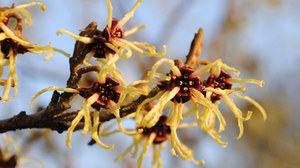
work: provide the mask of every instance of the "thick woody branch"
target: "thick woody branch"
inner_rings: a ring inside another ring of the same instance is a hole
[[[14,131],[22,129],[33,128],[47,128],[49,129],[58,131],[60,133],[68,129],[68,126],[63,123],[62,123],[57,120],[56,120],[49,118],[43,116],[42,113],[38,113],[31,115],[27,115],[26,112],[22,111],[17,115],[11,118],[3,120],[0,120],[0,133],[4,133],[8,131]]]
[[[67,130],[70,125],[70,124],[77,114],[77,112],[70,112],[62,113],[57,116],[52,117],[50,116],[44,116],[45,112],[41,112],[31,115],[27,115],[26,112],[22,111],[17,115],[11,118],[3,120],[0,120],[0,133],[4,133],[5,132],[18,130],[25,129],[39,128],[42,129],[50,129],[57,132],[61,133]],[[136,111],[138,105],[144,101],[145,99],[150,98],[154,96],[158,93],[160,89],[156,87],[146,96],[141,96],[137,99],[131,103],[120,108],[120,113],[121,117],[127,116],[128,115]],[[104,110],[100,112],[100,120],[101,122],[105,122],[115,118],[115,116],[108,110]],[[83,125],[79,125],[77,129],[81,129]]]

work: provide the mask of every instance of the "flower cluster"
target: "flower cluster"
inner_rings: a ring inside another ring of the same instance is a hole
[[[154,145],[167,139],[170,139],[171,145],[171,151],[173,155],[178,155],[185,160],[191,160],[200,166],[204,161],[195,161],[193,151],[180,142],[177,135],[177,128],[181,128],[180,123],[185,117],[189,116],[189,111],[183,115],[183,108],[190,100],[193,106],[192,110],[194,114],[196,122],[187,125],[187,127],[198,125],[197,126],[211,136],[218,144],[225,147],[227,143],[222,141],[220,133],[225,129],[226,122],[218,106],[221,100],[224,100],[237,119],[240,132],[237,138],[240,138],[243,134],[243,122],[250,119],[252,112],[249,110],[245,117],[239,108],[235,104],[230,95],[234,96],[240,99],[245,100],[254,105],[262,114],[264,119],[266,119],[266,113],[262,107],[255,101],[249,97],[241,95],[235,92],[246,92],[245,87],[239,87],[233,88],[232,84],[242,84],[249,83],[258,85],[262,87],[264,81],[249,79],[233,78],[229,72],[239,75],[240,71],[223,63],[220,59],[199,68],[195,70],[185,65],[179,67],[174,64],[173,60],[163,58],[156,63],[148,73],[149,78],[159,77],[158,86],[161,91],[153,97],[145,100],[137,107],[136,114],[136,122],[143,131],[142,137],[146,137],[147,140],[144,145],[144,150],[140,157],[144,155],[146,149],[151,143]],[[164,63],[170,64],[170,72],[166,75],[157,72],[157,69]],[[167,115],[171,117],[168,121],[163,113],[171,101],[173,110]],[[150,102],[158,102],[148,111],[143,110]],[[209,73],[207,80],[202,80],[201,76],[205,76],[205,73]],[[216,130],[216,123],[220,124],[218,130]],[[135,137],[135,144],[140,143]],[[148,132],[156,132],[155,136]],[[153,165],[157,162],[154,157]],[[162,124],[168,125],[167,129]],[[199,109],[203,110],[199,115]],[[163,138],[157,135],[163,135]],[[141,163],[138,162],[140,168]],[[140,115],[144,116],[141,119]],[[157,129],[158,126],[162,129]]]
[[[181,142],[176,130],[180,128],[198,127],[210,136],[219,144],[224,147],[228,144],[221,140],[221,133],[225,130],[226,121],[219,107],[220,102],[224,101],[237,119],[239,130],[238,139],[243,135],[243,122],[249,120],[252,114],[251,110],[245,115],[236,105],[231,96],[247,101],[255,106],[262,114],[266,120],[266,114],[263,108],[255,101],[249,97],[241,95],[236,92],[246,92],[245,86],[236,87],[232,84],[244,84],[248,83],[262,86],[264,82],[254,79],[243,79],[232,76],[238,76],[240,71],[227,65],[220,59],[193,67],[188,64],[176,64],[172,59],[162,58],[154,64],[144,80],[139,80],[127,85],[115,63],[121,58],[130,58],[133,50],[147,56],[160,57],[166,55],[166,47],[163,45],[163,52],[159,53],[154,46],[144,42],[128,41],[126,37],[134,33],[145,25],[138,26],[128,31],[124,30],[123,26],[133,15],[142,0],[137,1],[130,11],[120,20],[112,17],[112,6],[110,0],[106,0],[108,12],[107,26],[101,31],[97,29],[97,25],[93,22],[89,25],[94,25],[95,29],[86,34],[84,29],[78,36],[64,29],[58,30],[57,34],[66,33],[76,39],[74,55],[70,59],[71,65],[74,57],[76,61],[81,60],[71,71],[70,80],[80,76],[79,82],[83,73],[92,73],[96,78],[91,85],[82,87],[78,82],[74,86],[65,88],[55,87],[49,87],[38,92],[32,100],[31,105],[38,96],[48,91],[61,91],[72,94],[71,99],[78,97],[82,98],[81,108],[69,124],[66,141],[67,146],[71,147],[72,134],[77,129],[82,129],[82,134],[90,133],[93,140],[101,147],[108,150],[114,149],[114,145],[107,146],[98,138],[105,135],[102,130],[104,124],[100,122],[102,113],[108,113],[114,116],[118,125],[118,131],[133,137],[134,141],[116,160],[120,160],[133,150],[133,157],[137,156],[139,146],[143,147],[138,159],[138,167],[142,167],[143,158],[151,144],[153,148],[153,167],[162,167],[162,161],[160,157],[160,152],[168,141],[170,142],[172,155],[180,157],[185,160],[189,160],[198,165],[203,165],[204,161],[195,159],[194,151]],[[123,127],[121,117],[134,118],[136,129],[130,130]],[[120,110],[129,109],[130,102],[135,99],[131,114],[120,114]],[[166,62],[170,68],[168,73],[159,73],[159,69]],[[183,123],[184,118],[194,114],[194,121],[190,123]],[[150,97],[150,93],[152,84],[156,84],[157,93]],[[97,60],[93,62],[89,59],[93,57]],[[85,46],[81,49],[78,45]],[[165,114],[170,107],[170,112]],[[141,84],[145,87],[137,87]],[[76,51],[80,49],[85,51]]]
[[[16,6],[12,5],[11,7],[0,7],[0,85],[4,86],[4,87],[1,99],[5,103],[9,101],[9,94],[12,86],[15,88],[12,98],[16,96],[18,91],[18,77],[16,73],[15,63],[17,58],[17,54],[23,54],[29,52],[34,53],[38,53],[51,52],[44,58],[49,58],[54,54],[54,49],[50,46],[41,46],[34,44],[29,43],[26,38],[22,36],[23,20],[24,20],[23,15],[25,18],[25,23],[30,24],[32,23],[32,19],[30,13],[26,9],[27,7],[34,6],[40,6],[43,11],[47,8],[45,5],[39,2],[32,2],[27,4]],[[14,28],[10,28],[9,23],[10,19],[16,19],[17,23]],[[6,80],[2,78],[5,66],[8,66],[8,76]]]
[[[66,33],[73,37],[77,40],[75,47],[77,43],[82,43],[85,47],[83,63],[84,68],[94,67],[94,64],[88,62],[88,58],[95,57],[97,60],[97,66],[101,70],[93,73],[98,77],[91,86],[87,87],[76,86],[76,88],[71,88],[49,87],[42,90],[35,95],[31,102],[32,106],[37,97],[45,92],[53,90],[66,92],[78,95],[83,99],[82,108],[73,120],[68,130],[66,145],[71,148],[71,140],[72,134],[80,122],[84,119],[84,125],[82,133],[83,134],[90,132],[93,140],[100,146],[106,149],[113,149],[114,146],[108,146],[102,143],[99,138],[99,127],[102,126],[99,120],[101,110],[110,110],[111,112],[116,118],[120,130],[127,135],[135,135],[141,132],[139,131],[128,131],[122,127],[120,112],[120,108],[126,101],[127,97],[134,97],[142,95],[147,95],[150,90],[136,87],[137,85],[150,83],[149,81],[143,80],[136,81],[129,85],[123,80],[122,75],[116,67],[116,62],[121,58],[129,58],[132,54],[132,50],[136,51],[144,55],[158,57],[164,56],[166,53],[166,47],[163,45],[164,51],[160,53],[156,52],[156,47],[144,42],[134,42],[128,41],[124,38],[136,32],[139,29],[144,27],[144,25],[136,27],[128,31],[123,31],[123,25],[133,16],[136,9],[140,4],[142,0],[138,0],[129,12],[120,20],[112,17],[112,6],[110,0],[107,0],[108,14],[108,18],[107,25],[103,31],[98,30],[94,30],[87,36],[79,36],[63,29],[60,29],[56,34]]]

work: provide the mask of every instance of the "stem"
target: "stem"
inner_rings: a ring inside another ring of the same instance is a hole
[[[188,55],[187,55],[185,64],[191,67],[192,68],[196,67],[198,58],[200,55],[203,48],[203,30],[204,29],[200,28],[197,33],[198,34],[195,34],[194,38],[191,44],[190,50]]]

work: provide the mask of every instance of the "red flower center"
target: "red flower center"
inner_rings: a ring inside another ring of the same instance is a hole
[[[124,39],[124,31],[122,27],[117,26],[118,22],[119,21],[115,18],[112,18],[112,23],[110,29],[107,25],[105,28],[102,32],[98,30],[95,33],[92,37],[94,41],[94,43],[90,44],[90,46],[89,50],[90,50],[95,52],[94,57],[99,58],[105,58],[110,54],[115,54],[116,52],[110,48],[106,46],[105,42],[112,43],[113,41],[113,39]]]
[[[228,82],[228,79],[231,78],[231,75],[227,72],[225,70],[221,70],[219,77],[217,77],[214,75],[210,75],[206,81],[204,83],[205,87],[218,88],[223,89],[221,90],[227,89],[231,89],[232,85],[232,84]],[[213,102],[217,101],[221,99],[221,95],[220,95],[213,93],[212,93],[211,97],[211,101]]]
[[[7,59],[9,58],[9,51],[12,50],[14,55],[20,54],[24,54],[24,53],[28,52],[28,48],[21,45],[20,45],[16,42],[11,39],[4,39],[6,40],[0,41],[1,51],[4,55],[4,58]]]
[[[159,144],[163,142],[168,139],[171,132],[170,126],[167,125],[167,116],[163,115],[162,115],[159,120],[153,127],[149,128],[143,128],[143,133],[141,134],[147,137],[148,137],[153,133],[157,134],[156,135],[155,138],[153,142],[155,144]]]
[[[92,104],[92,107],[96,109],[96,110],[100,110],[101,106],[103,108],[107,108],[109,101],[113,101],[113,102],[117,103],[120,97],[120,93],[117,89],[117,88],[120,84],[117,80],[111,77],[107,77],[106,80],[106,82],[102,84],[98,82],[94,83],[92,87],[90,88],[81,88],[79,89],[79,93],[82,97],[87,98],[88,98],[94,94],[99,94],[99,97],[96,102]]]
[[[159,88],[163,90],[169,90],[169,91],[175,88],[175,87],[179,87],[180,89],[178,93],[176,95],[172,100],[174,103],[174,101],[184,103],[190,100],[191,99],[190,88],[193,88],[202,91],[204,88],[201,81],[200,77],[194,76],[191,74],[195,71],[193,69],[184,66],[180,68],[181,76],[177,76],[173,75],[171,76],[171,80],[165,80],[160,82],[160,85],[158,85]]]
[[[108,27],[106,27],[103,31],[103,35],[106,39],[107,41],[111,43],[113,39],[124,39],[125,35],[124,37],[124,31],[122,27],[118,26],[118,21],[119,23],[118,19],[114,18],[112,18],[112,23],[110,28]]]

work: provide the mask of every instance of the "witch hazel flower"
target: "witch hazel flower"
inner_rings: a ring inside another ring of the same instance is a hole
[[[246,92],[246,88],[242,87],[232,88],[232,84],[246,84],[246,83],[258,85],[258,86],[262,87],[265,81],[253,79],[247,79],[235,78],[230,75],[229,72],[233,72],[237,77],[240,73],[238,70],[223,63],[221,59],[219,59],[214,62],[202,67],[195,71],[195,74],[200,75],[204,73],[209,71],[210,75],[204,83],[205,88],[202,93],[215,104],[218,105],[220,100],[224,100],[224,101],[228,106],[238,120],[238,125],[240,132],[237,138],[240,138],[243,134],[244,127],[243,126],[243,122],[249,120],[252,114],[249,110],[245,117],[242,115],[242,111],[236,106],[233,100],[229,95],[232,95],[240,99],[247,101],[256,107],[262,115],[264,120],[266,120],[267,116],[265,111],[261,105],[254,100],[247,96],[243,96],[235,92],[239,91],[242,92]]]
[[[38,97],[45,92],[53,90],[66,92],[75,94],[79,95],[84,99],[82,103],[82,108],[78,112],[76,116],[72,121],[70,126],[68,129],[66,144],[69,147],[71,147],[71,141],[73,132],[81,121],[84,120],[84,126],[82,130],[82,134],[87,134],[89,131],[93,140],[100,146],[105,149],[110,150],[114,149],[114,145],[108,146],[101,142],[99,138],[99,127],[101,127],[101,123],[99,121],[101,110],[108,110],[115,115],[120,131],[128,135],[134,135],[140,133],[139,131],[130,132],[124,129],[121,122],[120,111],[119,111],[122,104],[126,97],[131,94],[134,95],[138,94],[147,95],[149,91],[134,87],[139,84],[149,82],[144,80],[134,82],[128,86],[124,86],[115,78],[109,76],[104,73],[105,77],[101,75],[100,80],[96,81],[91,87],[87,88],[79,88],[75,89],[69,88],[49,87],[42,90],[35,95],[31,101],[31,107]],[[105,72],[107,70],[101,69]]]
[[[36,6],[40,6],[43,11],[47,8],[43,3],[37,2],[32,2],[30,3],[16,6],[12,5],[11,7],[0,7],[0,74],[1,80],[0,78],[0,83],[4,88],[1,99],[5,103],[9,101],[9,94],[12,86],[14,87],[14,91],[13,95],[11,99],[12,99],[17,95],[18,91],[18,77],[16,73],[16,69],[15,65],[18,54],[23,54],[28,52],[33,53],[38,53],[51,52],[44,58],[50,58],[54,53],[54,49],[50,45],[46,46],[41,46],[34,44],[29,43],[26,38],[22,37],[23,20],[25,20],[25,23],[30,24],[32,23],[32,19],[30,13],[26,9],[27,7]],[[10,19],[16,19],[17,23],[14,28],[9,28],[8,23]],[[4,69],[7,65],[9,70],[7,79],[3,79],[2,77]]]
[[[120,112],[120,108],[126,100],[126,98],[130,97],[134,98],[134,97],[142,95],[146,95],[150,92],[150,88],[139,88],[135,86],[142,84],[147,84],[151,83],[150,81],[146,80],[139,80],[135,81],[129,85],[128,86],[124,80],[123,80],[121,72],[116,68],[115,62],[120,58],[118,54],[115,54],[115,55],[111,57],[112,58],[106,61],[108,62],[104,62],[104,60],[99,60],[99,67],[102,67],[100,72],[97,74],[98,80],[100,83],[104,83],[107,79],[107,75],[109,75],[113,77],[119,82],[118,89],[118,90],[122,92],[123,93],[119,96],[120,98],[119,102],[112,103],[108,106],[111,111],[115,116],[118,123],[119,129],[124,133],[128,135],[133,135],[139,132],[129,132],[124,129],[121,123]],[[100,65],[102,64],[103,66]]]
[[[35,164],[36,166],[41,168],[45,167],[43,163],[41,161],[34,158],[30,158],[25,156],[23,152],[21,147],[14,137],[11,136],[7,134],[3,134],[0,138],[1,143],[0,144],[0,167],[3,168],[8,168],[27,167],[24,165],[28,165],[29,162],[31,166],[32,165]]]
[[[157,95],[150,99],[147,99],[137,107],[137,115],[144,105],[155,100],[158,100],[157,104],[146,114],[140,124],[146,127],[152,127],[156,123],[163,112],[165,106],[169,101],[173,102],[174,109],[179,109],[175,107],[190,101],[192,102],[195,118],[200,128],[206,132],[218,143],[224,147],[228,144],[220,140],[221,136],[218,134],[225,129],[226,122],[222,114],[219,110],[218,105],[220,99],[224,100],[238,120],[238,125],[240,129],[239,139],[243,133],[243,122],[250,119],[252,112],[248,112],[244,118],[240,109],[234,104],[233,100],[228,95],[230,94],[247,101],[256,106],[263,115],[264,119],[266,119],[266,114],[263,108],[254,100],[246,96],[242,96],[236,93],[238,91],[244,92],[247,90],[243,87],[232,88],[232,84],[236,83],[241,84],[250,83],[262,86],[264,82],[253,79],[248,79],[232,78],[228,71],[238,75],[240,72],[236,69],[225,64],[221,60],[217,60],[214,62],[194,70],[185,66],[178,68],[171,59],[162,59],[156,63],[148,74],[152,77],[157,77],[161,79],[158,86],[161,90]],[[169,63],[171,67],[171,72],[167,75],[161,74],[156,72],[158,67],[165,62]],[[210,72],[208,79],[203,82],[199,76],[206,72]],[[219,127],[218,131],[214,129],[218,122]],[[202,108],[202,111],[199,115],[199,109]],[[175,116],[173,112],[171,116]],[[182,120],[182,117],[178,119]]]
[[[107,77],[104,83],[95,82],[91,88],[78,88],[79,94],[85,99],[83,104],[83,108],[79,111],[77,115],[72,122],[68,130],[67,139],[67,146],[70,147],[71,145],[71,137],[73,132],[80,121],[84,118],[84,127],[81,134],[85,134],[91,130],[91,136],[94,141],[100,146],[106,149],[110,150],[114,148],[114,145],[110,146],[107,146],[100,141],[98,131],[100,123],[99,118],[100,108],[111,108],[119,101],[120,95],[118,88],[120,84],[115,78]],[[92,126],[90,113],[89,108],[92,107],[94,111],[93,124]]]
[[[0,31],[1,51],[3,55],[4,53],[4,58],[8,59],[9,58],[9,54],[11,50],[14,55],[19,54],[24,54],[25,52],[38,53],[51,52],[44,58],[48,59],[54,54],[54,50],[50,45],[46,46],[41,46],[34,44],[29,43],[22,35],[23,21],[24,19],[26,24],[32,24],[32,18],[30,14],[26,9],[27,7],[36,6],[40,6],[42,11],[46,11],[46,5],[42,3],[38,2],[31,2],[31,3],[15,6],[9,7],[11,8],[5,7],[0,7]],[[17,23],[14,29],[10,29],[7,25],[9,20],[13,18],[16,19]],[[23,18],[22,15],[26,17]]]
[[[153,66],[151,71],[148,72],[148,77],[152,78],[156,77],[160,79],[158,86],[161,90],[157,95],[150,99],[147,99],[137,107],[137,116],[144,105],[148,103],[158,99],[158,103],[147,113],[142,121],[142,125],[149,127],[153,126],[161,115],[166,104],[172,100],[175,110],[177,105],[184,104],[191,101],[195,108],[199,105],[212,109],[212,112],[219,118],[220,122],[220,131],[224,130],[226,123],[219,110],[210,100],[206,99],[202,93],[205,87],[200,77],[194,74],[194,70],[186,66],[183,66],[179,68],[175,65],[173,60],[164,58],[159,61]],[[171,72],[167,75],[157,73],[157,69],[164,63],[169,63]],[[216,134],[214,130],[206,129],[207,132],[218,142],[223,145],[226,143],[221,142],[219,138]],[[196,117],[199,113],[195,111]]]
[[[168,140],[171,144],[171,145],[176,147],[176,149],[181,157],[186,160],[191,160],[198,165],[203,165],[205,161],[196,161],[193,157],[193,153],[187,147],[180,143],[176,136],[172,136],[172,130],[168,120],[168,116],[162,114],[156,124],[150,128],[141,126],[137,126],[137,130],[142,130],[142,133],[137,135],[133,136],[134,140],[132,144],[118,157],[114,161],[118,161],[122,159],[129,153],[133,151],[132,157],[135,158],[138,156],[139,146],[142,146],[142,150],[138,157],[137,164],[137,168],[141,168],[142,166],[143,159],[147,152],[151,145],[153,150],[152,158],[153,156],[152,163],[152,167],[162,167],[162,159],[160,155],[161,151],[165,147]],[[172,153],[174,152],[172,148]]]
[[[84,98],[82,104],[82,108],[78,112],[76,116],[72,121],[69,128],[68,127],[66,143],[67,147],[71,147],[71,143],[72,135],[79,123],[83,118],[84,122],[84,125],[82,130],[82,134],[86,134],[91,131],[91,136],[94,141],[100,146],[105,149],[110,150],[114,149],[114,145],[108,146],[101,142],[99,138],[99,134],[98,133],[100,124],[99,119],[99,112],[100,108],[109,106],[113,102],[118,102],[120,94],[117,88],[119,84],[114,78],[107,77],[105,83],[101,83],[97,82],[94,83],[91,88],[80,88],[76,89],[70,88],[61,88],[52,86],[44,89],[40,91],[35,95],[31,101],[31,107],[37,98],[42,94],[48,91],[52,91],[53,90],[58,91],[62,91],[64,92],[77,94]],[[89,110],[93,108],[93,117],[91,116],[92,112]],[[92,121],[93,118],[93,123]]]
[[[94,101],[91,101],[91,106],[94,110],[99,111],[102,109],[108,109],[115,115],[120,131],[128,135],[133,135],[137,133],[138,132],[129,132],[123,128],[120,115],[120,111],[119,110],[125,98],[130,92],[134,92],[137,94],[144,94],[144,95],[149,92],[147,92],[140,90],[134,87],[135,83],[131,85],[127,86],[122,86],[118,80],[114,78],[107,76],[104,82],[95,82],[91,88],[79,88],[79,95],[86,99],[89,99],[95,95],[99,95],[97,96],[96,96]]]
[[[108,11],[107,26],[101,31],[97,30],[89,37],[85,37],[76,35],[69,31],[62,29],[58,30],[57,33],[58,35],[64,33],[69,35],[76,39],[76,40],[88,45],[91,55],[97,58],[109,58],[113,54],[117,53],[124,58],[129,58],[132,54],[132,50],[133,50],[144,55],[158,57],[164,56],[168,50],[164,44],[163,48],[163,52],[160,53],[156,51],[156,47],[144,42],[133,41],[129,41],[124,38],[135,33],[140,29],[146,27],[143,25],[137,26],[125,32],[123,27],[133,16],[137,7],[141,4],[142,0],[138,0],[128,13],[120,20],[112,17],[112,10],[113,8],[110,0],[106,0]]]
[[[219,117],[221,117],[220,112],[216,106],[207,99],[204,96],[201,92],[204,88],[200,77],[193,75],[194,70],[186,66],[183,66],[179,68],[174,64],[174,61],[166,58],[160,60],[153,66],[151,71],[147,74],[151,77],[149,78],[158,77],[163,80],[159,81],[158,87],[161,89],[154,97],[147,99],[140,104],[137,108],[136,113],[136,122],[143,127],[147,128],[151,128],[158,122],[164,111],[167,103],[171,101],[173,106],[171,112],[167,115],[171,118],[169,123],[171,131],[171,150],[173,155],[178,155],[185,160],[191,160],[197,164],[202,164],[202,161],[196,161],[193,155],[193,151],[181,143],[177,135],[177,129],[179,124],[183,119],[183,110],[184,104],[190,101],[196,106],[200,105],[207,107],[213,111]],[[149,103],[154,101],[158,100],[157,102],[149,112],[145,113],[143,119],[139,121],[138,117],[142,109]],[[226,144],[220,140],[220,137],[215,130],[211,129],[204,129],[201,124],[200,127],[206,131],[210,135],[221,145],[226,146]],[[168,75],[161,74],[156,72],[159,66],[164,63],[169,63],[171,71]],[[223,130],[225,126],[225,122],[223,118],[219,118],[222,121],[221,128]]]
[[[153,156],[152,167],[162,167],[162,160],[160,155],[161,151],[165,146],[167,140],[169,140],[170,136],[170,131],[171,133],[170,127],[167,123],[167,116],[163,115],[156,124],[156,125],[150,128],[137,127],[137,130],[143,130],[142,134],[140,134],[133,136],[134,140],[132,144],[121,154],[114,161],[118,161],[122,159],[129,153],[133,150],[132,158],[136,158],[137,157],[139,146],[142,146],[142,150],[140,154],[139,154],[137,166],[139,168],[143,167],[142,166],[143,159],[148,150],[148,149],[151,145],[153,149]]]

